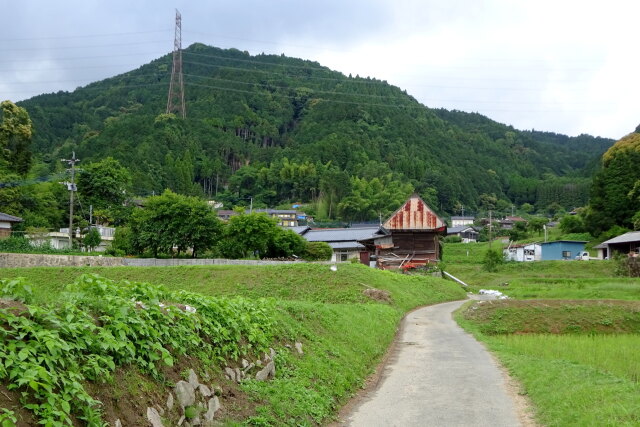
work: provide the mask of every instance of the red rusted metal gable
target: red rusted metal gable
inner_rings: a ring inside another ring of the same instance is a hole
[[[444,229],[445,224],[416,193],[406,201],[404,205],[395,212],[383,225],[386,230],[435,230],[439,231]]]

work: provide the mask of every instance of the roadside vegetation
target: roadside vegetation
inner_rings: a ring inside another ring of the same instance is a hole
[[[140,268],[59,268],[3,269],[0,296],[1,367],[0,374],[3,406],[22,422],[50,421],[52,425],[69,425],[73,422],[112,423],[119,417],[124,425],[143,425],[146,406],[164,402],[172,384],[183,378],[187,368],[194,368],[200,377],[222,386],[220,419],[258,425],[314,425],[330,421],[342,404],[360,388],[386,351],[405,312],[417,306],[461,298],[466,294],[456,285],[443,279],[378,271],[359,265],[340,265],[335,272],[325,265],[306,264],[256,268],[247,266]],[[269,381],[245,380],[239,385],[224,378],[223,368],[239,366],[241,358],[259,357],[269,347],[276,349],[276,377]],[[304,355],[292,349],[294,342],[302,342]],[[184,310],[186,305],[196,307],[195,314]],[[46,371],[36,366],[39,360],[45,361]],[[169,423],[177,421],[167,415]]]
[[[488,346],[521,384],[521,393],[529,397],[534,406],[536,421],[542,425],[554,426],[587,425],[634,426],[640,424],[640,356],[637,349],[640,344],[640,280],[617,275],[616,262],[599,260],[581,261],[505,262],[492,272],[482,266],[489,246],[486,242],[480,244],[446,244],[447,270],[470,285],[471,290],[475,292],[482,288],[499,290],[511,298],[506,300],[476,302],[465,305],[455,316],[459,324]],[[493,248],[501,247],[494,241]]]

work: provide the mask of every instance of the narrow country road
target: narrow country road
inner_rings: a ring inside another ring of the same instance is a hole
[[[507,390],[505,377],[485,348],[472,337],[461,329],[452,318],[451,313],[466,301],[457,301],[426,307],[412,312],[405,318],[403,329],[377,388],[366,395],[363,399],[343,420],[343,425],[370,427],[375,426],[520,426],[515,403]]]

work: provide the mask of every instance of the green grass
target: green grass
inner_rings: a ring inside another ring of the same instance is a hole
[[[480,332],[490,335],[508,334],[555,333],[580,334],[603,334],[640,333],[640,302],[634,301],[609,300],[605,301],[581,300],[534,300],[528,301],[516,300],[483,301],[475,304],[463,313],[466,320],[473,321]]]
[[[470,290],[476,292],[482,288],[499,290],[514,299],[473,304],[469,310],[462,309],[455,315],[458,323],[487,345],[520,383],[535,407],[536,421],[546,426],[635,426],[640,425],[640,386],[639,382],[640,360],[640,280],[616,276],[614,261],[568,261],[510,262],[500,266],[495,274],[482,270],[482,260],[488,248],[488,243],[474,244],[445,244],[446,270],[470,285]]]
[[[273,344],[277,351],[276,362],[277,377],[269,382],[248,381],[241,386],[258,405],[256,415],[246,421],[256,425],[313,425],[327,422],[358,389],[373,371],[392,340],[401,317],[410,309],[423,305],[464,298],[466,292],[452,282],[433,277],[411,276],[371,269],[360,265],[339,265],[335,273],[327,265],[309,264],[255,267],[241,266],[137,267],[93,268],[89,267],[4,269],[0,271],[0,278],[25,277],[32,283],[34,305],[58,304],[63,297],[62,290],[82,273],[95,273],[116,280],[142,281],[165,285],[171,291],[186,290],[212,296],[274,297],[277,301],[275,317],[276,339]],[[389,291],[391,302],[373,300],[362,293],[368,286]],[[304,355],[300,356],[283,345],[296,341],[303,342]]]
[[[524,354],[537,358],[551,361],[561,360],[589,367],[636,383],[640,383],[640,334],[598,335],[542,335],[538,334],[526,335],[505,335],[497,337],[497,341],[515,353]]]
[[[559,299],[609,299],[640,300],[640,279],[616,276],[614,261],[605,260],[573,261],[508,262],[500,266],[494,274],[482,269],[482,260],[489,246],[486,242],[476,244],[445,244],[446,270],[471,286],[469,290],[476,292],[482,289],[498,289],[510,297],[520,299],[550,298]],[[494,242],[494,247],[501,247]]]
[[[338,266],[338,271],[331,271],[327,264],[295,264],[291,265],[251,267],[234,265],[226,266],[135,267],[70,267],[8,268],[0,270],[0,278],[26,277],[33,285],[35,301],[42,303],[55,300],[65,285],[84,273],[93,273],[115,280],[141,281],[164,285],[170,289],[182,289],[207,295],[240,295],[253,298],[264,297],[273,297],[277,299],[329,303],[363,303],[371,300],[361,293],[367,286],[390,291],[394,306],[405,311],[420,304],[425,283],[440,283],[438,279],[422,276],[411,276],[368,268],[359,264],[344,264]]]
[[[640,338],[637,334],[605,335],[550,335],[546,334],[520,335],[492,335],[482,334],[480,325],[463,317],[464,308],[456,313],[458,323],[487,345],[496,354],[512,375],[519,380],[525,392],[534,404],[536,420],[541,424],[551,426],[595,425],[600,426],[637,426],[640,422],[640,385],[638,381],[638,371],[640,364],[640,354],[637,350],[640,344]]]

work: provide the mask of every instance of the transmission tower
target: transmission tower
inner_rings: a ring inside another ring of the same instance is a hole
[[[181,34],[181,15],[176,8],[174,45],[173,54],[173,63],[169,91],[166,113],[175,113],[183,118],[186,118],[186,113],[184,95],[184,87],[182,65]]]

